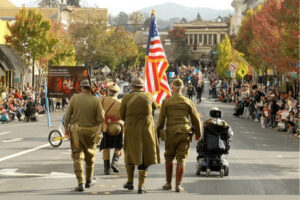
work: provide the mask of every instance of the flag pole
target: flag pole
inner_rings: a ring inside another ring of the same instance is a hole
[[[155,11],[156,10],[152,9],[150,21],[149,28],[148,38],[146,50],[145,63],[143,73],[143,80],[145,80],[146,69],[148,60],[149,51],[150,45],[151,35],[150,35],[152,28],[151,23],[153,19],[154,21],[153,17],[155,16]]]

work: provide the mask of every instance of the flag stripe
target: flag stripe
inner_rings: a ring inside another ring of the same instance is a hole
[[[156,100],[157,103],[161,104],[163,100],[171,95],[170,88],[168,83],[166,74],[165,73],[169,65],[167,61],[165,53],[158,33],[157,26],[154,15],[151,16],[151,21],[149,35],[149,42],[147,46],[148,47],[147,52],[148,56],[146,62],[145,79],[145,91],[151,92]]]

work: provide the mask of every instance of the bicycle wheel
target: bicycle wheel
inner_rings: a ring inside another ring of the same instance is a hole
[[[51,146],[55,147],[59,147],[62,143],[63,139],[61,132],[58,130],[53,130],[49,133],[48,140],[51,145]]]

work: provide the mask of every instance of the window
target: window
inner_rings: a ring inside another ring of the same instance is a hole
[[[204,42],[202,40],[202,34],[200,34],[199,43],[200,43]]]
[[[189,36],[190,40],[189,44],[193,44],[193,35],[191,34],[189,35],[190,37]]]
[[[196,34],[194,34],[194,44],[197,44],[198,42],[198,35]]]
[[[212,44],[212,34],[209,34],[209,44]]]
[[[214,36],[213,43],[216,44],[217,44],[217,34],[214,34]]]
[[[225,38],[225,34],[221,34],[221,41]]]
[[[204,34],[204,43],[206,46],[207,42],[207,34]]]

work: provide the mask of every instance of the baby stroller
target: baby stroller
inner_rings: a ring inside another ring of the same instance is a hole
[[[221,111],[214,107],[210,112],[211,118],[204,122],[204,133],[202,139],[198,142],[197,147],[197,151],[198,155],[197,158],[196,175],[201,175],[201,172],[206,172],[206,176],[209,176],[212,171],[220,172],[220,177],[227,176],[229,175],[229,165],[227,161],[223,157],[223,155],[227,155],[229,151],[230,147],[229,143],[230,141],[230,137],[233,133],[229,125],[224,121],[220,119],[221,115]],[[216,111],[220,111],[220,113],[216,115]]]
[[[25,116],[25,120],[23,121],[27,122],[31,121],[35,122],[38,121],[37,118],[36,112],[37,113],[36,107],[34,102],[30,101],[26,104],[26,108],[24,112]]]

